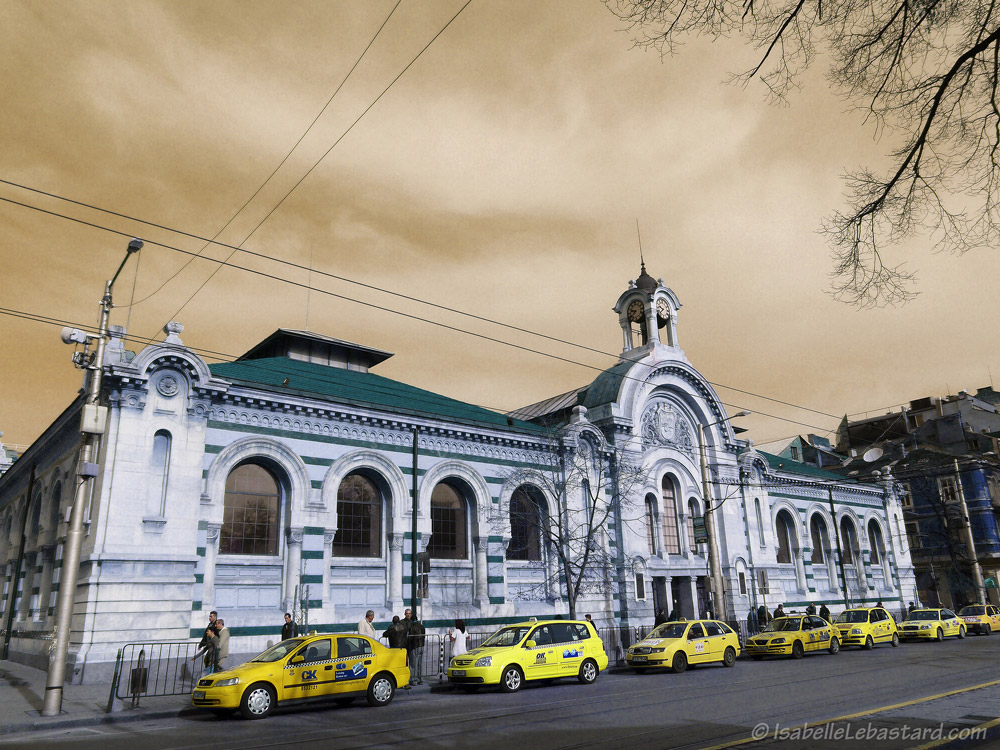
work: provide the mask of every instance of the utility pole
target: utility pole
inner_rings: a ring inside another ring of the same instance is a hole
[[[710,570],[710,583],[713,614],[717,619],[725,620],[729,619],[725,598],[722,568],[714,516],[713,498],[711,488],[705,429],[718,425],[735,418],[750,415],[749,411],[742,411],[733,415],[704,426],[699,422],[697,426],[701,462],[703,495],[705,506],[705,529],[709,544]]]
[[[963,531],[968,552],[971,558],[971,565],[979,603],[987,604],[987,601],[982,572],[978,559],[967,505],[958,462],[955,458],[954,465],[957,489],[957,496],[960,503]]]
[[[82,409],[81,429],[82,439],[77,468],[76,488],[63,552],[59,590],[55,615],[54,643],[51,654],[42,711],[43,716],[59,715],[61,711],[69,641],[78,577],[83,535],[83,516],[87,498],[92,490],[92,480],[99,475],[99,467],[96,461],[100,438],[104,434],[107,420],[107,407],[100,404],[105,349],[108,338],[110,312],[113,307],[112,294],[114,284],[130,256],[142,248],[144,242],[133,238],[129,243],[126,255],[112,278],[107,281],[101,302],[98,335],[94,336],[75,329],[63,328],[62,338],[65,343],[83,343],[85,350],[74,354],[74,362],[87,372],[86,394]],[[90,345],[96,342],[96,351],[92,359],[88,352]]]

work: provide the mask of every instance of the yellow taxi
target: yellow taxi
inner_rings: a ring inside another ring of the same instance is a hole
[[[934,639],[940,641],[947,636],[957,636],[960,640],[966,636],[966,625],[953,611],[943,608],[925,608],[912,610],[900,627],[900,639]]]
[[[636,673],[642,673],[648,668],[667,668],[676,673],[684,672],[689,664],[694,665],[714,663],[718,662],[727,667],[733,667],[740,652],[739,637],[729,626],[722,622],[711,620],[666,622],[658,626],[644,639],[628,649],[626,655],[626,662]]]
[[[744,650],[755,660],[761,660],[764,656],[779,655],[789,655],[795,658],[800,658],[807,652],[827,650],[833,655],[840,651],[840,631],[822,618],[815,615],[791,615],[773,619],[759,634],[748,639]]]
[[[550,679],[562,677],[577,677],[581,683],[589,684],[595,681],[600,671],[607,668],[608,660],[603,643],[592,624],[585,621],[550,620],[525,622],[504,627],[492,635],[477,648],[452,658],[447,673],[449,682],[471,693],[483,685],[498,685],[505,692],[514,692],[521,688],[525,681]]]
[[[988,635],[995,631],[1000,630],[1000,608],[993,605],[967,605],[958,612],[958,616],[964,621],[967,632]]]
[[[397,684],[409,684],[410,674],[405,649],[390,649],[375,641],[359,634],[313,635],[284,640],[237,667],[209,675],[199,680],[192,694],[192,706],[226,714],[238,708],[247,719],[261,719],[270,714],[276,706],[327,699],[344,705],[363,695],[371,706],[385,706],[393,700]]]
[[[840,639],[842,646],[857,645],[866,650],[872,649],[875,643],[890,643],[894,647],[899,646],[899,637],[898,628],[893,618],[883,607],[872,608],[853,608],[845,610],[838,616],[834,623],[835,627],[839,630]]]

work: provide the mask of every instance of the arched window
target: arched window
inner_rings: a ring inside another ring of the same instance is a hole
[[[776,529],[778,546],[777,557],[777,563],[792,563],[792,531],[791,520],[786,511],[781,511],[777,514],[776,521]]]
[[[697,501],[694,499],[690,499],[688,505],[688,515],[687,524],[689,545],[692,552],[697,552],[697,544],[695,540],[694,521],[699,515],[699,511]]]
[[[171,446],[171,434],[165,430],[159,430],[154,434],[152,458],[150,474],[150,484],[149,511],[159,516],[164,516],[166,511],[166,502]]]
[[[763,519],[761,509],[760,500],[755,498],[755,504],[757,523],[760,548],[764,548],[766,544],[764,530]]]
[[[427,549],[430,559],[467,559],[467,504],[465,499],[452,485],[442,482],[435,486],[431,499],[431,518],[432,534]]]
[[[857,534],[853,524],[847,517],[843,517],[840,523],[843,560],[845,565],[854,564],[857,556],[858,546]]]
[[[825,560],[825,551],[828,546],[828,538],[826,524],[822,517],[817,513],[812,516],[810,524],[810,531],[812,546],[811,562],[815,564],[822,564]]]
[[[56,482],[52,494],[48,518],[48,526],[47,530],[51,533],[53,539],[58,535],[58,526],[61,516],[62,492],[62,482]]]
[[[871,551],[870,550],[871,563],[874,565],[881,565],[885,557],[885,547],[881,531],[876,521],[873,518],[868,525],[868,532]]]
[[[509,560],[540,561],[542,557],[542,532],[543,514],[541,500],[536,489],[528,486],[521,486],[516,489],[511,498],[510,503],[511,540],[506,554]]]
[[[37,494],[33,502],[30,514],[29,537],[36,545],[38,542],[38,536],[40,528],[40,523],[42,500],[42,494]]]
[[[665,554],[680,554],[680,547],[674,484],[669,475],[664,475],[661,486],[663,538]]]
[[[345,477],[338,488],[337,501],[338,526],[332,545],[332,555],[340,557],[378,557],[381,553],[382,496],[374,482],[360,474],[354,473]]]
[[[220,554],[278,555],[279,516],[281,493],[278,481],[270,471],[261,465],[249,462],[238,465],[227,477],[222,528],[220,532],[219,549]]]
[[[647,539],[649,549],[649,553],[652,557],[657,554],[655,525],[656,521],[656,500],[654,494],[648,494],[645,500]]]

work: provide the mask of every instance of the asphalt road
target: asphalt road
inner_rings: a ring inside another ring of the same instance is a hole
[[[869,653],[851,647],[834,656],[822,652],[800,659],[740,660],[732,670],[719,666],[700,667],[679,675],[667,673],[605,673],[590,687],[568,679],[545,685],[530,685],[513,695],[489,689],[472,695],[459,692],[399,691],[391,706],[371,709],[361,699],[348,708],[328,706],[281,711],[260,722],[198,714],[159,721],[133,722],[40,732],[0,741],[0,746],[59,748],[70,750],[183,750],[255,750],[259,748],[503,748],[507,750],[590,748],[701,748],[748,738],[756,725],[789,726],[863,712],[1000,679],[1000,637],[969,637],[964,640],[879,646]],[[933,722],[936,702],[928,702],[908,713]],[[905,744],[867,741],[865,747],[910,747]],[[983,712],[996,711],[995,698],[983,699]],[[963,697],[974,704],[976,692]]]

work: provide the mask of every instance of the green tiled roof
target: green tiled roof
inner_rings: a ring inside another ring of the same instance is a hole
[[[506,415],[443,396],[374,374],[344,369],[283,357],[275,357],[214,364],[209,366],[213,375],[240,384],[259,388],[276,393],[303,394],[326,401],[374,408],[399,414],[426,416],[469,425],[537,434],[545,430],[533,424],[514,419],[509,422]]]
[[[631,361],[623,361],[601,373],[580,397],[581,404],[587,408],[590,408],[617,401],[621,387],[629,371],[636,364]]]
[[[802,475],[820,478],[832,481],[844,482],[846,478],[841,475],[812,465],[795,461],[789,458],[779,456],[761,451],[756,451],[767,460],[769,467],[773,470],[785,473]]]

